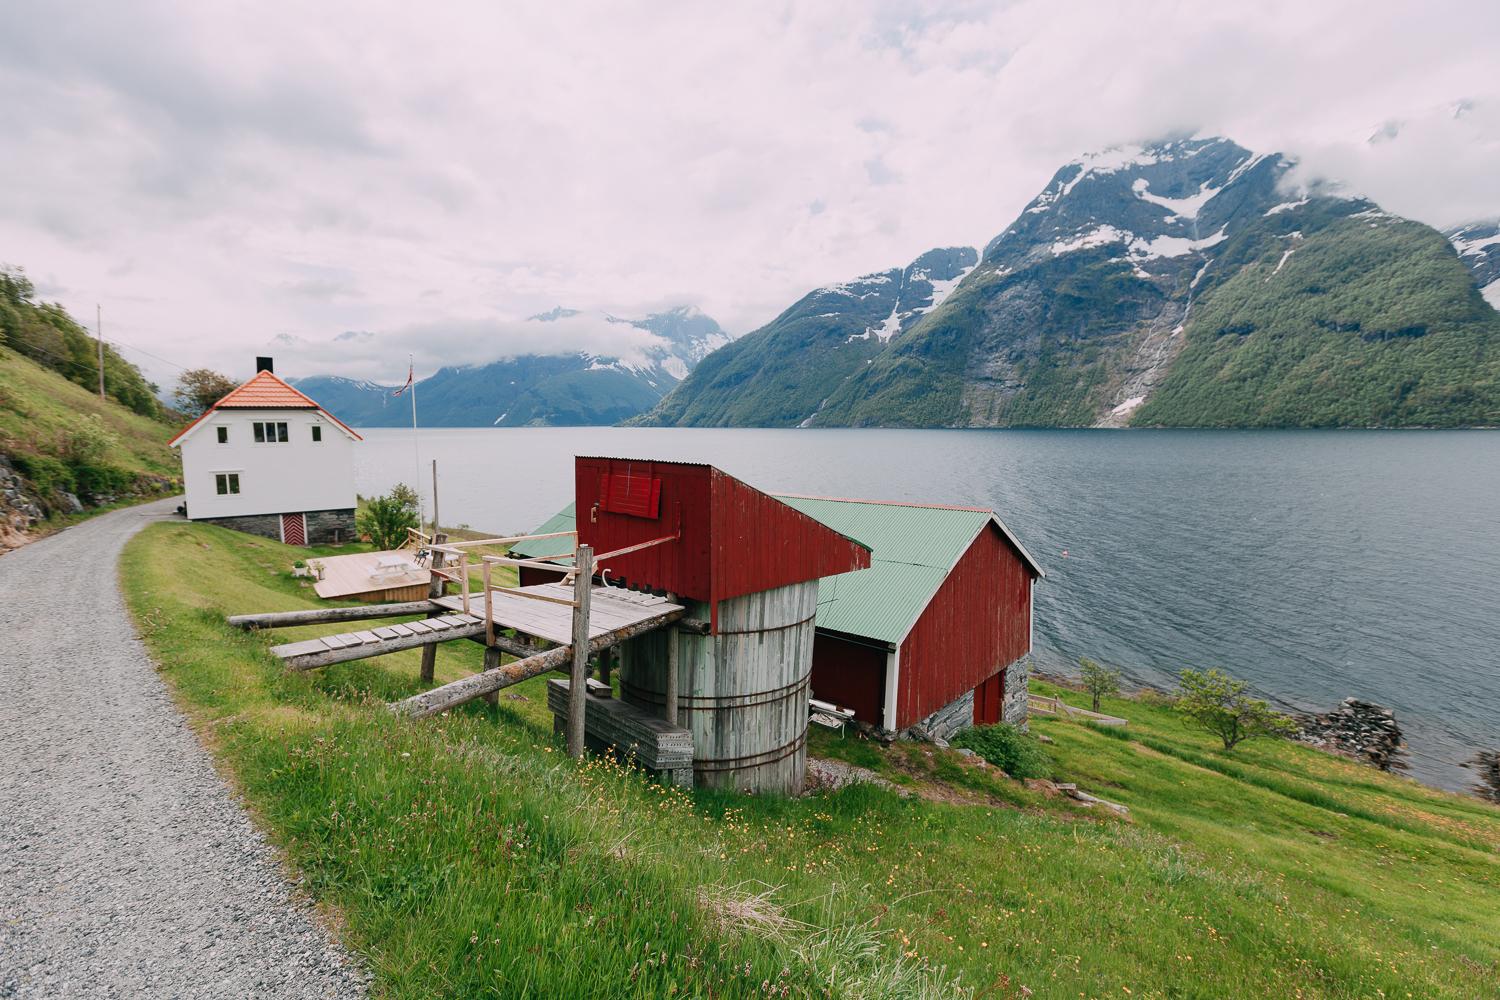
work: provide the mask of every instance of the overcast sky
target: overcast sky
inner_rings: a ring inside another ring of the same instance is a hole
[[[737,335],[764,323],[812,287],[905,263],[930,246],[981,245],[1002,230],[1061,164],[1087,150],[1185,132],[1227,135],[1256,151],[1286,150],[1398,212],[1440,226],[1500,212],[1500,2],[979,3],[509,3],[64,3],[9,0],[0,28],[0,261],[25,267],[43,294],[89,322],[103,303],[106,335],[164,385],[184,366],[210,365],[240,377],[270,348],[283,375],[331,373],[399,381],[414,349],[419,376],[444,363],[474,363],[529,349],[611,349],[631,328],[597,323],[542,330],[519,320],[558,304],[630,317],[672,305],[697,305]],[[1367,141],[1390,123],[1394,140]]]

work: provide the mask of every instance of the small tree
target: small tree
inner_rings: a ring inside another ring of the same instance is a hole
[[[389,495],[371,498],[357,515],[356,526],[359,532],[369,537],[376,548],[381,550],[394,549],[406,540],[408,529],[420,527],[418,509],[414,500],[416,493],[403,484],[398,484]]]
[[[183,372],[174,391],[174,399],[183,413],[197,417],[237,386],[229,377],[206,368],[198,368]]]
[[[1079,658],[1083,687],[1092,695],[1092,711],[1100,712],[1101,697],[1115,694],[1119,692],[1120,671],[1102,665],[1088,658]]]
[[[1233,678],[1216,668],[1204,672],[1188,669],[1180,673],[1180,693],[1175,707],[1190,725],[1204,730],[1220,738],[1227,753],[1241,742],[1252,738],[1290,735],[1296,728],[1292,719],[1274,711],[1266,701],[1251,697],[1248,692],[1248,682]]]

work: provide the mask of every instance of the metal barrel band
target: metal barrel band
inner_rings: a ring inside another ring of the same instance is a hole
[[[816,613],[798,621],[781,625],[769,626],[751,629],[737,630],[719,628],[714,634],[720,636],[754,635],[787,630],[803,626],[815,621]]]
[[[810,673],[790,684],[772,690],[735,695],[709,696],[678,696],[679,709],[710,711],[720,711],[760,706],[795,697],[810,684]],[[634,700],[657,706],[665,705],[665,696],[662,692],[640,687],[620,676],[621,692]]]
[[[782,746],[756,754],[733,758],[695,758],[693,762],[693,770],[705,772],[736,771],[777,763],[799,752],[805,745],[807,738],[807,731],[805,727],[794,740]]]

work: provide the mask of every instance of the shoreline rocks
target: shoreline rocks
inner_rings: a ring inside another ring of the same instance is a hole
[[[1484,750],[1476,753],[1473,759],[1461,766],[1477,771],[1478,777],[1475,787],[1475,794],[1484,800],[1500,805],[1500,750]]]
[[[1384,771],[1405,770],[1407,746],[1392,711],[1382,706],[1350,697],[1330,712],[1295,717],[1300,729],[1295,737],[1298,741],[1328,751],[1348,756]]]

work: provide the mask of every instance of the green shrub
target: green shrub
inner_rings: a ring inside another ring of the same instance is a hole
[[[117,436],[112,433],[98,414],[89,414],[82,417],[67,435],[62,445],[61,454],[77,467],[102,465],[106,456],[120,449],[121,445]]]
[[[72,469],[65,463],[49,456],[18,454],[13,457],[13,461],[18,470],[30,480],[40,494],[49,499],[63,492],[74,492],[77,488]]]
[[[975,726],[961,731],[950,741],[953,746],[970,749],[991,764],[1000,768],[1015,778],[1049,778],[1053,772],[1053,761],[1035,738],[1012,724],[1002,723],[993,725]]]
[[[407,539],[407,529],[420,527],[418,510],[413,500],[415,493],[403,484],[398,484],[389,495],[372,498],[356,516],[356,527],[359,532],[368,536],[375,547],[382,550],[394,549]]]
[[[1232,751],[1237,744],[1248,739],[1290,735],[1297,728],[1291,719],[1274,711],[1267,702],[1250,696],[1247,682],[1233,678],[1218,669],[1203,672],[1187,669],[1180,673],[1181,692],[1176,704],[1177,710],[1188,724],[1220,738],[1226,752]]]
[[[108,464],[85,462],[73,462],[72,471],[77,493],[86,501],[95,502],[101,497],[117,495],[129,491],[134,484],[135,476],[131,473]]]

